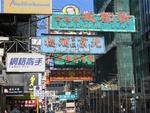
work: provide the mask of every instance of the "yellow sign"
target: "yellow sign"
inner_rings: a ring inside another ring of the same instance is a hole
[[[4,0],[4,13],[8,13],[21,14],[51,14],[52,10],[51,8],[52,8],[51,0]]]

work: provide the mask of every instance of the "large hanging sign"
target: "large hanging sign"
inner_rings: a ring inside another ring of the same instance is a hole
[[[135,32],[135,17],[133,16],[131,16],[124,12],[119,12],[119,13],[115,15],[112,13],[107,12],[103,12],[99,14],[92,14],[91,12],[87,12],[79,15],[67,14],[52,14],[51,19],[50,29],[56,30],[72,30],[89,31],[99,31],[122,32]]]
[[[2,2],[1,3],[3,7],[2,6],[3,10],[2,8],[2,13],[6,13],[17,14],[51,14],[52,10],[51,8],[52,8],[51,0],[2,0]]]
[[[71,54],[67,55],[61,54],[54,54],[54,64],[57,65],[74,65],[83,64],[90,65],[94,65],[95,57],[94,55],[81,55]]]
[[[93,80],[92,75],[92,74],[91,70],[51,70],[50,77],[50,81],[66,81],[81,80],[85,80],[86,81]]]
[[[41,46],[41,52],[48,53],[77,53],[81,54],[79,53],[88,54],[86,53],[91,54],[104,54],[105,52],[104,39],[102,36],[101,38],[99,37],[83,36],[68,36],[62,35],[64,36],[58,35],[53,35],[49,36],[44,36],[40,39],[42,39]]]
[[[43,55],[36,53],[7,53],[6,64],[6,68],[7,72],[44,72],[45,70],[45,55]]]

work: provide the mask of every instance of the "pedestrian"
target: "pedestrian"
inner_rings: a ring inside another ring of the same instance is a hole
[[[7,107],[4,111],[4,113],[8,113]]]
[[[17,106],[13,107],[13,109],[9,112],[12,113],[21,113]]]

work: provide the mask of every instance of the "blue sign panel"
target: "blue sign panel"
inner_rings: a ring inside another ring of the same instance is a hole
[[[61,100],[73,100],[77,99],[77,96],[72,94],[68,95],[58,95],[58,98]]]
[[[49,20],[48,16],[42,15],[38,15],[36,16],[38,21],[37,24],[36,34],[37,38],[39,35],[40,37],[42,33],[43,33],[47,34],[48,32],[49,27],[48,29],[49,25],[48,27],[48,18]]]
[[[42,40],[41,45],[41,52],[46,53],[79,53],[79,54],[81,53],[88,54],[86,53],[91,54],[104,54],[105,52],[104,37],[100,37],[84,36],[73,36],[57,35],[52,35],[48,36],[44,36],[40,39]]]
[[[58,12],[67,13],[71,13],[75,14],[82,13],[84,11],[92,11],[93,13],[94,7],[93,9],[94,4],[93,6],[94,3],[93,0],[52,0],[52,12]]]

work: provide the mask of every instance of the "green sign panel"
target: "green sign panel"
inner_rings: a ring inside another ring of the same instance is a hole
[[[64,64],[68,65],[72,65],[83,64],[90,65],[94,65],[95,57],[94,55],[77,55],[71,54],[67,55],[61,54],[54,54],[54,59],[55,57],[54,62],[54,64],[57,65],[66,65]]]
[[[135,17],[133,16],[128,15],[128,14],[123,12],[119,12],[119,13],[115,15],[111,13],[105,12],[98,14],[93,14],[90,12],[86,13],[85,13],[77,15],[61,14],[52,14],[51,18],[50,27],[51,29],[56,30],[66,30],[87,31],[99,31],[122,32],[135,32]]]

